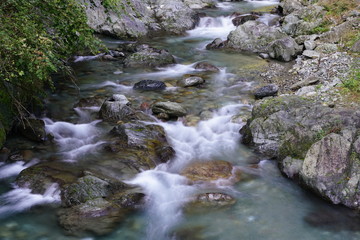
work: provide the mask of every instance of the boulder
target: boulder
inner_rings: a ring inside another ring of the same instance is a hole
[[[149,47],[142,49],[127,56],[124,60],[124,66],[127,67],[158,67],[166,65],[175,63],[175,60],[173,56],[166,50],[161,50]]]
[[[341,43],[344,37],[350,33],[358,30],[360,26],[360,19],[358,16],[357,18],[353,18],[341,24],[334,27],[329,31],[324,33],[319,36],[319,40],[323,42],[330,43]]]
[[[320,53],[316,51],[312,50],[306,50],[301,54],[304,56],[308,58],[312,58],[313,59],[318,58],[320,57]]]
[[[205,81],[204,79],[198,76],[193,76],[185,78],[184,78],[178,81],[177,84],[178,85],[182,87],[188,87],[197,86],[204,83]]]
[[[181,175],[182,175],[193,181],[212,181],[222,179],[227,179],[231,177],[232,175],[233,168],[231,164],[231,163],[225,161],[219,160],[215,160],[217,161],[211,161],[197,162],[192,164],[184,169],[181,173]]]
[[[136,118],[135,110],[134,110],[130,107],[130,103],[124,95],[116,94],[114,94],[114,95],[106,100],[105,100],[100,109],[99,115],[103,120],[111,122],[124,121],[129,121]]]
[[[317,45],[315,41],[307,40],[305,41],[304,42],[304,46],[306,50],[314,50]]]
[[[303,7],[302,2],[301,0],[282,0],[280,4],[281,9],[281,13],[285,15],[288,15],[295,11],[296,11],[302,8]]]
[[[270,57],[278,60],[287,62],[292,60],[301,50],[300,46],[296,43],[294,39],[290,37],[286,37],[281,39],[276,40],[271,43],[270,44],[267,50],[267,53],[268,51]]]
[[[206,44],[206,49],[208,50],[215,49],[219,49],[224,47],[225,46],[225,42],[220,38],[217,38],[212,41],[214,42],[212,42],[207,45]]]
[[[218,68],[212,64],[208,62],[200,62],[195,65],[195,69],[209,72],[218,72],[220,71],[219,68]]]
[[[181,117],[186,115],[187,113],[187,111],[179,104],[175,102],[171,102],[167,101],[169,102],[158,102],[153,105],[152,108],[153,113],[156,114],[164,113],[170,116],[171,117]]]
[[[164,90],[166,87],[165,83],[161,81],[155,80],[142,80],[134,84],[133,89],[137,90],[148,91]]]
[[[243,143],[251,145],[259,152],[269,157],[278,159],[280,168],[286,176],[297,179],[299,178],[304,185],[326,199],[334,203],[340,203],[352,208],[360,209],[358,184],[360,180],[359,161],[360,140],[357,134],[360,127],[360,112],[339,108],[331,108],[307,99],[295,96],[284,96],[260,101],[253,107],[252,117],[241,130]]]
[[[264,86],[257,89],[256,89],[254,93],[255,99],[260,99],[271,96],[276,96],[278,92],[279,88],[278,86],[274,84],[269,84],[271,85]]]
[[[208,8],[212,8],[216,7],[216,3],[218,3],[214,0],[184,0],[183,2],[192,9],[199,9]]]
[[[254,52],[258,53],[263,52],[261,53],[267,52],[268,47],[273,41],[287,37],[287,35],[279,28],[274,26],[270,27],[263,23],[255,21],[249,21],[239,26],[233,31],[229,35],[227,40],[226,47],[237,50]]]
[[[245,23],[246,22],[252,20],[256,20],[260,17],[258,15],[252,14],[245,14],[247,15],[241,15],[236,17],[232,20],[232,24],[233,22],[234,26],[238,26]]]
[[[30,140],[38,142],[42,142],[46,140],[47,139],[47,135],[45,129],[45,124],[43,120],[39,119],[31,119],[29,118],[24,120],[23,124],[19,123],[17,128],[18,130],[22,135]]]

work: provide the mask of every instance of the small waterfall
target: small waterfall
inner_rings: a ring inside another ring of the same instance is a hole
[[[22,161],[18,161],[10,164],[5,164],[0,166],[0,180],[3,179],[18,175],[21,171],[39,162],[37,161],[39,160],[35,159],[31,161],[27,163],[26,163]]]
[[[195,29],[187,31],[188,35],[190,35],[186,38],[204,38],[209,39],[220,38],[224,40],[226,40],[226,38],[231,31],[235,30],[236,27],[233,25],[232,21],[232,17],[226,17],[222,16],[220,17],[205,17],[201,18],[199,23],[197,27]]]
[[[43,195],[39,194],[35,194],[31,193],[31,189],[23,188],[17,188],[10,191],[0,196],[0,219],[14,213],[21,212],[29,209],[34,206],[46,204],[56,203],[60,203],[61,200],[60,195],[59,185],[55,183],[50,186]]]
[[[66,122],[54,122],[48,118],[44,118],[45,126],[47,133],[51,133],[59,147],[59,151],[63,157],[65,161],[74,161],[83,156],[90,153],[96,153],[100,145],[105,142],[97,140],[100,133],[99,129],[95,125],[101,121],[99,120],[88,123],[78,124],[74,124]]]

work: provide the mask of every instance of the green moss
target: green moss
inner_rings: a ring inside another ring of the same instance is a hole
[[[351,68],[349,76],[347,79],[343,80],[343,87],[351,91],[355,92],[360,93],[360,61],[358,61],[354,63],[352,68]]]

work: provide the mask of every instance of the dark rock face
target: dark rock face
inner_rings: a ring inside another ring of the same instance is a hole
[[[220,71],[219,68],[218,68],[210,63],[206,62],[201,62],[195,65],[195,69],[211,72],[218,72]]]
[[[279,88],[278,86],[274,84],[272,84],[262,87],[259,88],[255,90],[254,95],[256,99],[260,99],[271,96],[276,96],[278,92]]]
[[[284,96],[258,102],[253,108],[252,119],[241,130],[244,143],[253,145],[257,151],[271,158],[279,159],[280,168],[285,175],[297,179],[308,188],[312,190],[324,198],[336,204],[340,203],[351,208],[360,209],[360,203],[359,184],[360,180],[359,167],[360,152],[358,130],[360,126],[360,112],[343,109],[330,108],[296,96]]]
[[[30,140],[38,142],[41,142],[46,140],[47,136],[45,129],[45,124],[43,120],[39,119],[27,119],[24,121],[24,125],[20,124],[19,124],[17,129],[19,130],[22,135]]]
[[[167,87],[166,86],[164,82],[156,80],[142,80],[134,84],[133,88],[136,90],[150,91],[163,90]]]
[[[256,20],[260,17],[258,15],[252,14],[248,14],[246,15],[241,15],[236,17],[232,20],[232,24],[233,22],[234,26],[238,26],[245,23],[246,22],[252,20]]]
[[[219,49],[224,47],[225,46],[225,42],[221,39],[219,38],[215,38],[217,39],[213,40],[213,42],[209,43],[206,47],[207,50],[215,49]]]

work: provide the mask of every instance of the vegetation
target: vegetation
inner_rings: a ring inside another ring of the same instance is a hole
[[[80,51],[90,51],[94,52],[100,44],[98,40],[94,37],[91,30],[86,23],[87,19],[83,7],[75,0],[2,0],[0,3],[0,73],[0,121],[8,128],[9,119],[14,115],[23,115],[31,104],[39,101],[44,94],[44,89],[48,87],[52,88],[51,74],[58,72],[70,74],[70,68],[65,64],[68,57]]]
[[[349,77],[345,80],[343,82],[343,87],[353,92],[360,93],[360,71],[359,62],[356,62],[350,72]]]

